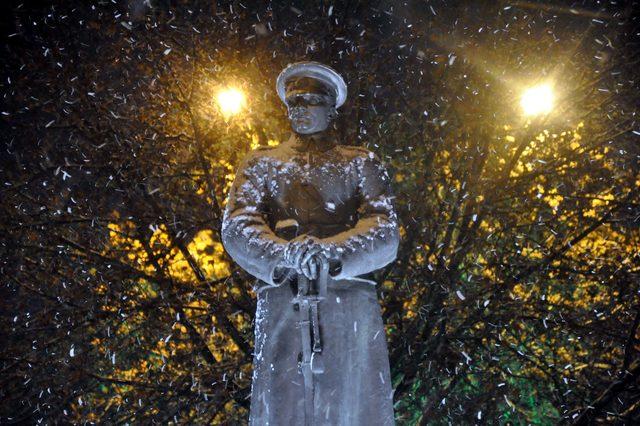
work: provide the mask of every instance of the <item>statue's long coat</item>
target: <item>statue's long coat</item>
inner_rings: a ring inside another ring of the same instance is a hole
[[[397,219],[393,207],[389,178],[384,166],[376,155],[364,148],[339,145],[332,141],[317,143],[302,139],[295,135],[277,147],[256,149],[246,156],[238,170],[227,201],[222,224],[222,242],[227,251],[238,264],[256,278],[258,296],[255,330],[254,366],[250,415],[251,425],[304,425],[304,381],[297,362],[302,349],[300,331],[296,325],[299,319],[292,303],[295,294],[296,276],[294,271],[278,266],[287,242],[293,235],[281,235],[276,225],[282,220],[294,219],[299,223],[298,235],[305,233],[323,239],[328,245],[327,255],[337,259],[331,262],[327,299],[320,303],[319,310],[323,348],[321,358],[326,372],[315,375],[315,392],[314,425],[393,425],[393,397],[385,333],[374,282],[359,276],[383,267],[396,259],[399,237]]]

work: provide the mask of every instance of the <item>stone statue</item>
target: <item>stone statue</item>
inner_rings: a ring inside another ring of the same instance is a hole
[[[222,242],[228,253],[241,267],[256,278],[257,308],[255,322],[255,340],[250,417],[251,425],[394,425],[393,396],[385,333],[374,282],[361,276],[383,267],[396,259],[399,240],[397,217],[393,207],[389,175],[377,155],[364,148],[337,144],[331,123],[346,98],[347,88],[341,76],[330,67],[314,62],[298,62],[284,69],[278,78],[276,91],[287,106],[293,132],[289,140],[275,147],[257,148],[243,159],[229,194],[222,221]]]

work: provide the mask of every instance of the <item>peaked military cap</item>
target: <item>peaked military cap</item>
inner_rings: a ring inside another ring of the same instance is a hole
[[[281,100],[285,103],[288,95],[295,92],[309,92],[325,94],[331,97],[335,102],[336,108],[341,106],[345,102],[347,95],[347,87],[342,77],[333,68],[315,61],[304,61],[291,64],[284,69],[277,78],[276,87],[277,92]]]

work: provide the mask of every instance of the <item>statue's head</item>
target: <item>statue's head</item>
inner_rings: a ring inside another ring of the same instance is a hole
[[[288,114],[293,130],[299,134],[312,134],[324,131],[328,128],[331,122],[337,115],[337,108],[343,104],[346,98],[346,85],[340,75],[332,68],[316,62],[299,62],[289,66],[282,71],[277,81],[277,90],[280,97],[287,106]]]
[[[295,89],[287,89],[286,103],[289,117],[292,128],[296,133],[303,134],[311,134],[324,131],[328,128],[330,123],[337,115],[335,104],[335,97],[324,93],[326,90],[318,90],[306,83],[297,83],[292,83]]]

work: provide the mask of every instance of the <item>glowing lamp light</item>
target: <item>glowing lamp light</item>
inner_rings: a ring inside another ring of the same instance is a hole
[[[535,115],[547,114],[553,109],[554,99],[554,95],[551,87],[548,83],[531,87],[524,92],[521,98],[521,106],[525,114],[530,116]]]
[[[241,111],[245,104],[245,96],[243,92],[235,88],[226,88],[218,93],[217,98],[217,102],[221,112],[226,117],[237,114]]]

